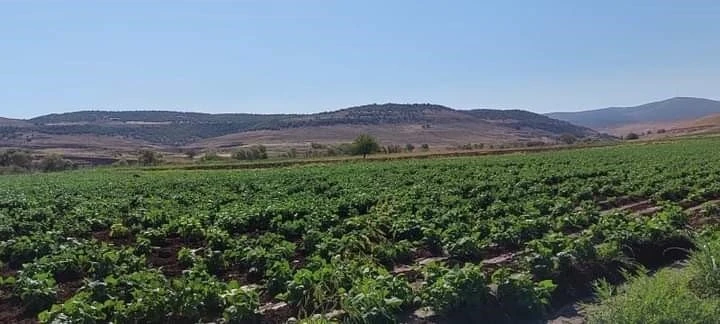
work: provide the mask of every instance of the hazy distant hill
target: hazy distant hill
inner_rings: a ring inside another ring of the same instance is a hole
[[[435,105],[409,105],[388,104],[355,107],[332,112],[294,117],[282,121],[283,127],[268,129],[256,129],[198,141],[190,145],[197,147],[222,147],[231,146],[235,143],[261,143],[279,144],[311,142],[326,143],[349,142],[360,133],[368,133],[374,135],[384,144],[419,144],[424,143],[436,146],[453,146],[472,143],[500,144],[505,143],[538,141],[553,142],[562,134],[571,134],[579,138],[587,137],[594,138],[604,137],[595,131],[526,111],[514,110],[455,110],[447,107]]]
[[[281,121],[290,117],[286,115],[232,114],[213,114],[161,111],[125,111],[117,112],[95,111],[82,111],[69,113],[47,115],[28,120],[36,125],[31,129],[45,134],[60,135],[77,135],[88,134],[106,136],[119,136],[164,145],[183,145],[197,140],[219,136],[241,131],[278,127]]]
[[[33,143],[32,138],[50,139],[65,136],[76,141],[79,136],[95,136],[88,144],[96,145],[99,137],[111,137],[136,140],[148,145],[181,146],[192,144],[214,143],[218,145],[236,145],[270,138],[278,142],[296,142],[311,141],[315,139],[343,141],[349,141],[360,132],[379,133],[384,140],[393,143],[420,143],[420,141],[446,144],[477,142],[481,140],[506,142],[513,141],[551,140],[563,134],[571,134],[577,137],[599,137],[598,133],[590,129],[530,112],[518,110],[457,110],[438,105],[426,104],[374,104],[315,114],[297,115],[224,114],[191,113],[162,111],[125,111],[121,112],[85,111],[42,116],[26,121],[24,126],[11,128],[11,131],[23,133],[28,143]]]
[[[26,127],[31,125],[27,122],[23,120],[4,118],[0,117],[0,127]]]
[[[576,112],[562,112],[545,114],[549,117],[557,119],[603,131],[632,124],[647,124],[663,122],[670,122],[692,120],[713,114],[720,113],[720,102],[707,99],[687,97],[678,97],[633,107],[616,107],[601,109]]]

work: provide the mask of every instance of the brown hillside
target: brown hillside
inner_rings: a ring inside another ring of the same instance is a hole
[[[412,144],[417,146],[421,144],[428,144],[432,146],[454,146],[472,143],[498,144],[534,140],[551,140],[551,135],[506,128],[489,123],[465,122],[458,121],[454,123],[444,123],[427,126],[415,124],[393,125],[354,125],[316,126],[275,130],[262,130],[237,133],[204,140],[189,145],[189,147],[204,148],[231,147],[246,144],[262,143],[269,144],[305,145],[312,142],[326,144],[350,142],[361,133],[373,134],[383,145],[395,144],[399,145]]]
[[[618,136],[623,136],[631,132],[639,134],[648,134],[647,136],[652,138],[678,136],[691,135],[698,135],[716,133],[720,133],[720,114],[715,114],[697,119],[683,120],[672,122],[638,123],[602,130],[608,133]]]
[[[694,126],[720,126],[720,114],[716,114],[710,116],[704,117],[696,120],[691,124]]]
[[[590,139],[604,137],[593,130],[523,110],[494,110],[490,109],[458,110],[439,105],[427,104],[397,104],[389,103],[359,106],[321,113],[285,115],[239,114],[213,114],[164,111],[84,111],[42,116],[29,120],[26,127],[0,129],[0,146],[18,146],[30,148],[67,147],[97,147],[105,149],[117,149],[138,148],[149,145],[175,150],[184,147],[204,148],[209,147],[230,147],[248,144],[306,144],[311,142],[330,143],[349,142],[361,133],[369,133],[387,144],[424,144],[452,146],[474,143],[497,144],[521,141],[534,141],[553,142],[564,135]]]

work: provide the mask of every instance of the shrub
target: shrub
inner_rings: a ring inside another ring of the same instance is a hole
[[[336,146],[336,150],[342,154],[348,155],[352,155],[354,149],[352,144],[350,143],[342,143]]]
[[[9,151],[0,152],[0,166],[5,167],[16,167],[24,169],[30,169],[32,161],[32,156],[28,152],[16,150],[7,150]]]
[[[559,138],[559,139],[561,142],[569,145],[570,144],[575,144],[573,143],[577,142],[577,137],[571,134],[562,134]]]
[[[118,160],[112,164],[112,166],[119,167],[126,167],[130,165],[126,159],[120,159]]]
[[[389,145],[384,148],[384,152],[388,154],[392,154],[401,153],[402,151],[402,149],[400,145]]]
[[[689,278],[686,272],[675,269],[666,269],[658,272],[651,277],[645,274],[629,279],[626,285],[616,288],[603,280],[595,286],[600,303],[596,305],[588,305],[587,310],[588,323],[597,324],[626,323],[630,324],[653,323],[717,323],[717,315],[720,310],[718,300],[702,299],[688,289]]]
[[[689,266],[687,270],[690,274],[689,286],[691,290],[701,297],[720,297],[720,264],[717,263],[720,261],[720,241],[712,241],[700,244],[699,248],[693,255],[689,262]]]
[[[224,159],[215,151],[208,151],[202,156],[200,160],[203,162],[220,161]]]
[[[29,170],[20,167],[14,166],[0,166],[0,175],[11,174],[19,174],[27,172]]]
[[[297,150],[296,148],[292,148],[284,155],[288,158],[296,158],[297,156]]]
[[[626,140],[635,140],[639,139],[639,135],[631,132],[632,133],[627,134],[624,138]]]
[[[242,149],[237,151],[233,153],[232,158],[238,160],[256,160],[267,159],[268,157],[265,146],[261,145],[255,145],[248,148]]]
[[[44,158],[39,162],[38,167],[41,171],[46,172],[54,172],[75,169],[76,165],[72,161],[65,159],[58,155],[53,154]]]
[[[141,150],[138,155],[138,164],[144,166],[153,166],[158,165],[162,163],[162,155],[159,153],[149,150]]]
[[[184,152],[184,153],[187,158],[192,160],[193,159],[197,156],[199,152],[197,150],[193,149],[189,149]]]

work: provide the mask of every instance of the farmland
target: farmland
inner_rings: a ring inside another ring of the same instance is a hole
[[[436,321],[471,319],[495,322],[542,318],[555,307],[588,293],[594,279],[617,277],[622,268],[640,264],[653,268],[683,257],[694,233],[715,223],[720,186],[720,138],[703,138],[678,141],[499,156],[341,163],[256,170],[101,170],[0,177],[0,251],[1,271],[0,322],[109,322],[122,323],[223,321],[229,323],[279,323],[291,318],[360,323],[404,321],[421,322],[426,315]]]

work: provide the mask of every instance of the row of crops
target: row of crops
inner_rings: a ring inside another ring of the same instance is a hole
[[[586,292],[593,279],[607,277],[632,264],[659,265],[681,255],[674,247],[691,248],[689,236],[715,219],[720,188],[720,139],[707,139],[508,156],[352,163],[263,170],[229,171],[116,171],[102,170],[0,178],[0,322],[89,323],[101,322],[130,323],[174,322],[281,323],[293,317],[297,321],[371,323],[431,320],[515,321],[542,317],[556,306]]]

